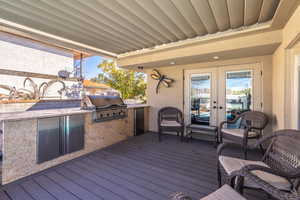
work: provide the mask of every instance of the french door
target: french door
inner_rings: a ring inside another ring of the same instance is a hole
[[[184,103],[185,117],[185,121],[188,125],[189,123],[203,125],[218,125],[221,121],[233,119],[236,115],[249,110],[261,110],[261,70],[259,64],[249,64],[245,65],[238,65],[203,69],[187,70],[185,72],[185,99]]]

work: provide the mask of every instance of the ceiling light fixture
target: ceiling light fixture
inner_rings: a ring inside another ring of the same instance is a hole
[[[219,58],[219,56],[214,56],[213,59],[218,60]]]

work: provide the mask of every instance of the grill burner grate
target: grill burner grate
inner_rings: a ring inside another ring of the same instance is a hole
[[[82,101],[82,109],[93,110],[94,110],[93,115],[93,121],[96,122],[100,122],[118,119],[121,119],[127,117],[127,106],[119,96],[110,96],[90,95],[85,97]]]

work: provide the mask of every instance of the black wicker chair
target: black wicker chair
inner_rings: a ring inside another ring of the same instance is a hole
[[[283,199],[300,199],[298,194],[294,192],[299,188],[300,168],[300,131],[296,130],[281,130],[275,132],[271,135],[260,139],[252,148],[256,148],[263,143],[269,143],[268,147],[261,161],[255,161],[245,160],[221,155],[224,148],[228,146],[237,145],[228,143],[222,144],[218,147],[218,160],[217,169],[219,186],[222,186],[222,171],[224,174],[225,182],[231,184],[231,185],[238,184],[241,192],[243,188],[260,189],[265,191],[276,198]],[[240,174],[242,178],[237,178]],[[231,177],[229,182],[227,177]]]
[[[260,189],[264,191],[269,195],[275,198],[275,199],[284,200],[300,200],[300,194],[299,192],[295,190],[289,191],[283,191],[278,189],[272,185],[265,181],[255,174],[255,171],[259,170],[264,171],[268,171],[266,170],[261,168],[261,166],[252,165],[248,165],[243,168],[239,171],[234,174],[236,174],[236,178],[238,178],[236,181],[236,188],[237,190],[241,190],[243,186],[243,183],[244,179],[248,179],[246,180],[253,183],[257,185]],[[238,192],[242,193],[242,190]]]
[[[268,123],[268,119],[267,115],[261,112],[257,111],[248,111],[241,114],[231,121],[225,121],[221,122],[219,129],[219,134],[218,132],[220,144],[221,143],[223,143],[223,139],[227,139],[234,142],[242,145],[242,149],[244,153],[244,158],[247,159],[247,152],[248,140],[251,139],[258,139],[262,136],[262,132]],[[227,127],[233,124],[237,124],[238,122],[238,128],[233,128]],[[260,147],[263,153],[263,149],[261,145],[260,144]],[[225,128],[224,125],[228,125]]]
[[[181,134],[181,141],[183,141],[184,133],[184,123],[183,116],[182,112],[178,109],[174,107],[163,107],[165,108],[161,108],[158,112],[158,131],[159,141],[161,141],[162,133],[165,131],[176,132],[177,134],[178,137],[179,133]]]

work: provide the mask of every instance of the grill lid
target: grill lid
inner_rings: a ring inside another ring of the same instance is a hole
[[[115,106],[121,106],[125,105],[122,99],[118,96],[110,96],[92,95],[88,95],[88,97],[93,105],[97,108],[101,108]]]

